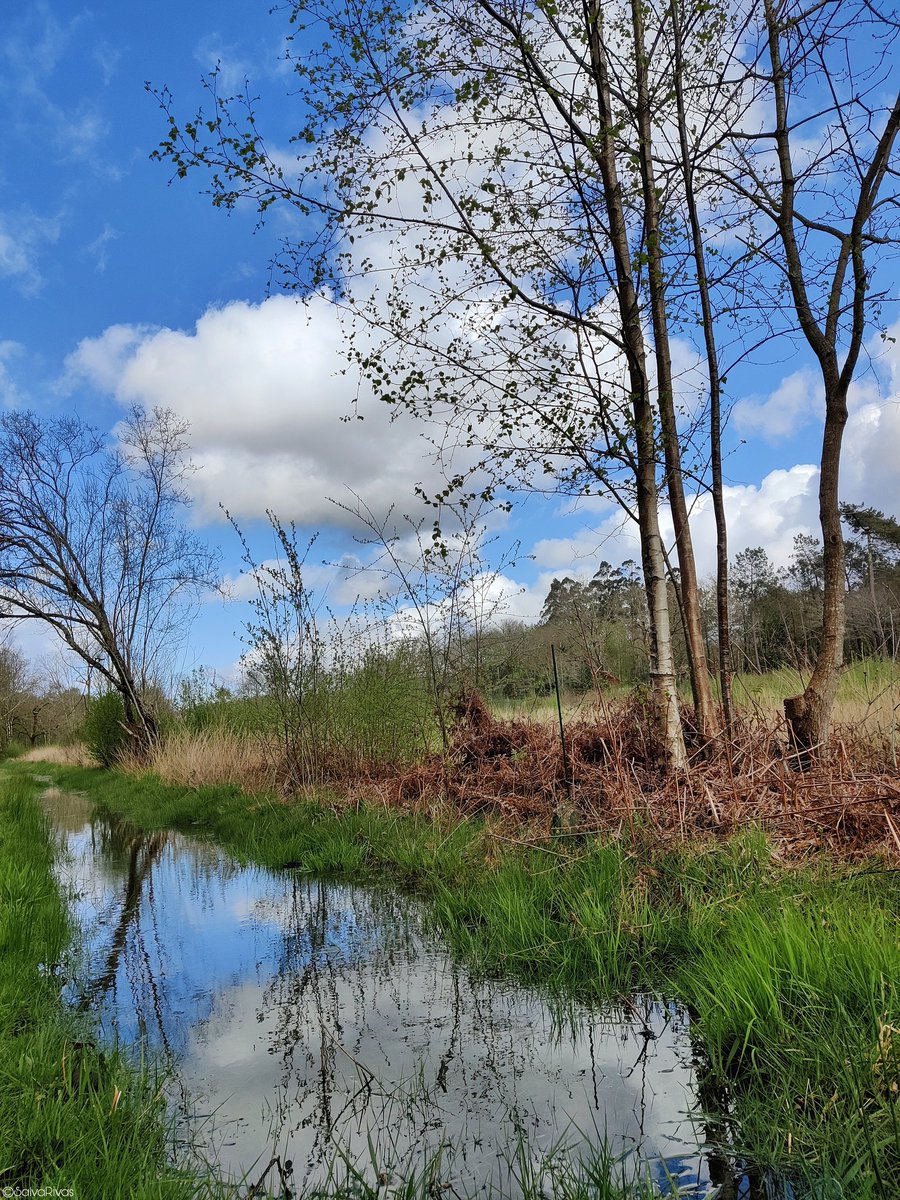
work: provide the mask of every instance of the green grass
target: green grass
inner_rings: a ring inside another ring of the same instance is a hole
[[[143,1071],[110,1048],[101,1049],[93,1042],[89,1026],[64,1009],[60,1001],[61,967],[73,932],[52,872],[53,854],[43,813],[28,780],[5,776],[0,785],[0,1059],[0,1188],[70,1188],[78,1200],[175,1199],[198,1195],[198,1184],[167,1167],[167,1118],[152,1071]]]
[[[749,830],[725,844],[675,848],[670,851],[561,838],[545,846],[527,848],[503,839],[484,823],[440,821],[377,809],[355,809],[326,796],[289,805],[229,788],[173,789],[150,777],[137,778],[77,768],[50,768],[61,786],[87,791],[96,802],[146,828],[174,828],[220,843],[242,860],[364,879],[388,877],[430,899],[433,917],[452,946],[486,972],[508,972],[539,985],[599,999],[645,989],[679,998],[691,1014],[704,1092],[711,1096],[727,1092],[739,1127],[738,1146],[754,1161],[817,1183],[798,1195],[888,1200],[900,1168],[897,1098],[899,1027],[900,946],[896,926],[900,877],[876,863],[866,870],[827,863],[789,870],[773,858],[763,835]]]
[[[890,706],[900,698],[900,664],[884,658],[870,658],[851,662],[842,669],[838,685],[836,719],[843,720],[863,719],[869,711]],[[784,698],[802,692],[808,681],[810,672],[786,667],[761,674],[740,672],[735,675],[733,687],[735,700],[738,705],[755,705],[780,711]]]

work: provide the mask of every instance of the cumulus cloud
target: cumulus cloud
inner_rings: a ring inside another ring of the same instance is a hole
[[[221,502],[237,517],[254,518],[273,508],[282,519],[309,524],[353,524],[352,518],[328,502],[328,497],[345,498],[348,483],[375,512],[385,512],[392,504],[411,505],[416,484],[437,491],[443,479],[433,447],[423,434],[445,432],[376,401],[348,365],[336,309],[323,297],[313,298],[305,309],[289,297],[277,296],[256,305],[239,301],[205,312],[192,331],[118,325],[82,342],[66,362],[69,380],[85,379],[125,403],[167,406],[189,421],[197,471],[190,483],[202,518],[215,519]]]
[[[851,415],[845,434],[842,474],[842,495],[851,502],[871,505],[900,517],[900,398],[896,395],[888,400],[863,405]]]
[[[763,545],[776,566],[787,565],[793,549],[793,539],[797,533],[816,533],[818,527],[817,508],[818,469],[811,465],[796,465],[789,469],[771,471],[760,483],[725,487],[725,500],[731,557],[745,548]],[[582,527],[570,536],[543,540],[536,543],[533,553],[538,564],[549,569],[552,575],[566,574],[588,579],[603,558],[617,565],[628,559],[640,562],[640,547],[636,524],[617,512],[613,512],[594,527]],[[688,498],[698,571],[702,578],[715,572],[715,525],[711,499],[707,493]],[[668,506],[661,505],[660,520],[663,535],[668,547],[674,547],[674,532]]]
[[[874,373],[851,392],[850,415],[844,437],[841,478],[841,495],[850,502],[872,505],[900,517],[900,381],[900,320],[886,331],[884,339],[879,336],[868,347]]]

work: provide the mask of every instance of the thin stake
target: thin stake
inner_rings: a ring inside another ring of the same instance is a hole
[[[560,737],[561,743],[564,780],[569,791],[570,800],[573,800],[574,781],[570,779],[568,757],[564,733],[564,729],[555,645],[551,643],[551,653]],[[557,814],[554,810],[554,829],[557,824]]]

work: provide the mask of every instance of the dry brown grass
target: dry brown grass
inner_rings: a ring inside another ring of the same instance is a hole
[[[70,745],[49,745],[33,747],[19,757],[18,761],[27,762],[43,762],[56,765],[79,766],[84,767],[97,765],[87,749],[81,742]]]
[[[208,785],[233,785],[248,791],[269,790],[273,785],[273,774],[266,745],[263,741],[224,729],[213,729],[197,733],[181,732],[167,738],[153,749],[149,757],[127,756],[121,765],[124,770],[139,773],[150,770],[168,784],[192,787]]]

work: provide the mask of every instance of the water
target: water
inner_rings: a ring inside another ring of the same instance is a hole
[[[285,1182],[298,1191],[353,1168],[375,1183],[431,1171],[449,1195],[483,1194],[491,1185],[514,1197],[556,1157],[585,1157],[605,1139],[630,1173],[649,1168],[662,1185],[675,1180],[689,1195],[704,1196],[730,1171],[701,1145],[713,1132],[700,1121],[689,1022],[678,1007],[638,996],[624,1012],[556,1001],[506,979],[485,979],[454,958],[431,928],[423,905],[396,893],[239,865],[220,849],[169,833],[145,834],[109,818],[94,817],[84,799],[49,791],[46,805],[65,850],[59,869],[83,933],[83,950],[66,998],[95,1012],[102,1036],[160,1054],[170,1066],[168,1095],[179,1112],[184,1151],[222,1175],[254,1183],[278,1155]],[[740,1177],[722,1195],[763,1195]],[[279,1178],[273,1165],[266,1184],[274,1188]]]

